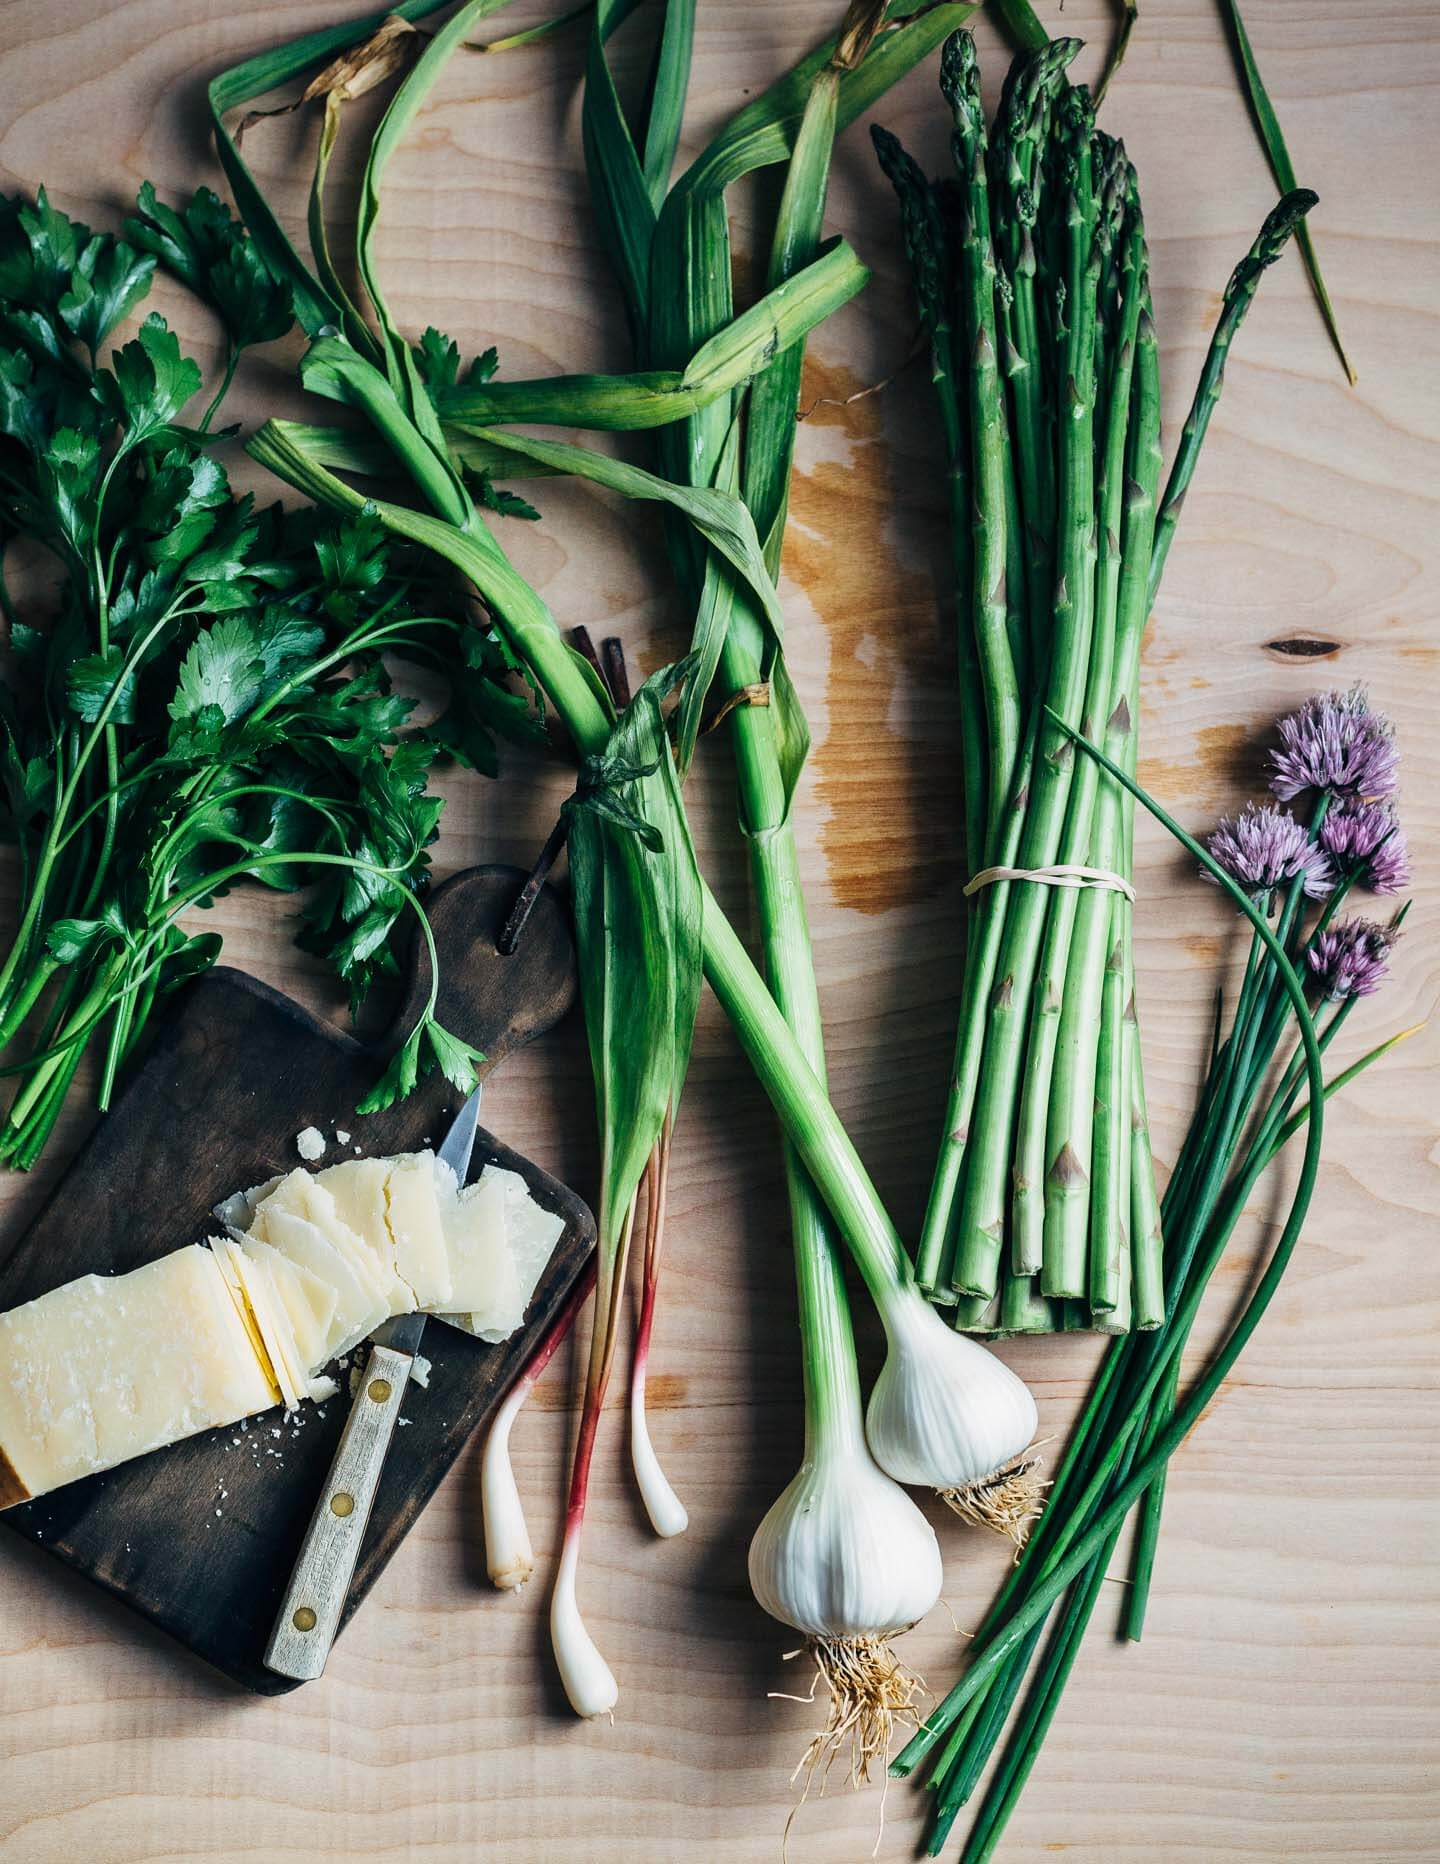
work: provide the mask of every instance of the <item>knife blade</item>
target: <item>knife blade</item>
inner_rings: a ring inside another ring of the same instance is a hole
[[[263,1661],[269,1669],[295,1680],[311,1680],[322,1675],[337,1629],[427,1317],[419,1311],[392,1317],[378,1328],[350,1412],[276,1618]],[[435,1156],[453,1172],[458,1186],[467,1182],[483,1089],[478,1084],[452,1123]]]

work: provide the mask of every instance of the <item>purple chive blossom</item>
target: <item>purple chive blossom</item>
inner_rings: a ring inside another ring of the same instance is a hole
[[[1321,845],[1341,869],[1355,870],[1360,885],[1383,896],[1400,892],[1409,884],[1410,872],[1405,836],[1398,828],[1394,805],[1350,800],[1337,804],[1329,810],[1319,835]]]
[[[1315,900],[1333,891],[1336,877],[1328,857],[1294,816],[1274,805],[1251,804],[1237,816],[1223,819],[1209,839],[1209,852],[1228,874],[1258,902],[1267,899],[1278,886],[1300,877],[1305,895]]]
[[[1335,1002],[1375,993],[1384,979],[1394,938],[1391,932],[1372,921],[1354,918],[1340,921],[1317,936],[1306,954],[1306,961],[1325,998]]]
[[[1370,710],[1365,690],[1358,685],[1347,692],[1330,692],[1312,697],[1299,710],[1278,721],[1280,747],[1271,752],[1272,774],[1269,787],[1281,800],[1288,800],[1308,790],[1323,790],[1337,796],[1377,799],[1392,795],[1397,787],[1398,756],[1389,719]]]

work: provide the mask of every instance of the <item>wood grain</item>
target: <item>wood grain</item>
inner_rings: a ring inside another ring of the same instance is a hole
[[[786,1776],[814,1718],[768,1692],[798,1688],[785,1637],[749,1601],[743,1562],[749,1531],[798,1458],[800,1411],[783,1209],[771,1122],[712,1003],[705,1005],[674,1169],[673,1222],[654,1364],[656,1446],[692,1512],[688,1536],[652,1541],[625,1471],[618,1414],[598,1455],[582,1601],[623,1689],[614,1728],[567,1720],[546,1655],[541,1597],[485,1590],[474,1460],[444,1484],[320,1682],[279,1702],[241,1703],[11,1548],[0,1549],[1,1856],[10,1861],[401,1857],[541,1864],[587,1858],[775,1860],[792,1794]],[[1100,1617],[1001,1855],[1010,1860],[1412,1860],[1436,1856],[1436,1054],[1434,1026],[1345,1095],[1303,1249],[1237,1375],[1174,1465],[1149,1630],[1139,1650],[1112,1646]],[[1148,780],[1195,827],[1250,792],[1268,720],[1317,685],[1365,679],[1399,726],[1418,900],[1390,989],[1356,1025],[1354,1045],[1431,1015],[1440,989],[1437,501],[1440,427],[1440,18],[1418,0],[1247,0],[1246,19],[1303,178],[1323,195],[1314,226],[1360,385],[1346,389],[1295,261],[1271,274],[1242,337],[1146,647],[1143,728]],[[797,808],[837,1100],[902,1227],[919,1223],[957,999],[954,709],[937,463],[923,371],[912,369],[872,401],[819,408],[802,431],[785,593],[792,660],[818,744]],[[624,323],[587,213],[578,146],[578,44],[456,63],[391,170],[381,261],[402,323],[439,323],[471,350],[496,342],[509,373],[625,365]],[[9,0],[0,25],[0,181],[50,185],[65,206],[108,222],[147,174],[170,193],[214,177],[198,111],[202,79],[222,63],[335,15],[344,0]],[[1146,0],[1129,60],[1105,111],[1140,166],[1152,244],[1168,435],[1176,433],[1223,281],[1273,196],[1212,7]],[[1143,824],[1137,930],[1147,1061],[1161,1158],[1171,1157],[1192,1090],[1216,969],[1236,954],[1231,919]],[[649,517],[570,486],[544,496],[545,523],[505,537],[564,622],[620,633],[641,665],[668,658],[682,628]],[[831,219],[876,267],[874,287],[819,335],[806,398],[837,400],[899,366],[912,331],[890,205],[858,130],[840,153]],[[687,149],[833,21],[840,0],[704,0]],[[486,1115],[509,1141],[583,1187],[592,1163],[584,1053],[574,1028],[508,1064]],[[502,787],[455,782],[438,852],[443,866],[531,858],[554,817],[559,779],[514,759]],[[516,1432],[516,1458],[548,1582],[572,1395],[557,1364]],[[338,1015],[336,992],[289,945],[268,901],[237,893],[214,913],[231,959]],[[747,909],[723,752],[708,751],[694,810],[702,863],[743,926]],[[880,1802],[836,1793],[802,1811],[790,1856],[836,1864],[870,1855]],[[1036,1389],[1047,1430],[1063,1431],[1090,1375],[1094,1343],[1072,1338],[1005,1349]],[[973,1625],[1004,1567],[1000,1550],[945,1527],[948,1603]],[[302,220],[304,129],[279,123],[255,133],[253,157]],[[938,168],[944,127],[920,72],[879,113]],[[915,1663],[941,1685],[957,1672],[963,1643],[940,1611],[908,1641]],[[919,1809],[902,1788],[889,1792],[880,1858],[911,1856]],[[1226,1278],[1237,1296],[1280,1192],[1260,1198]],[[1065,0],[1065,27],[1101,45],[1114,20],[1104,0]],[[214,358],[214,333],[179,294],[165,294],[189,341]],[[1319,663],[1266,647],[1295,637],[1336,644]],[[248,411],[274,407],[279,374],[253,372]],[[754,203],[735,201],[737,247],[755,250]],[[43,1185],[2,1187],[16,1227]],[[1003,67],[994,30],[981,22],[991,92]]]

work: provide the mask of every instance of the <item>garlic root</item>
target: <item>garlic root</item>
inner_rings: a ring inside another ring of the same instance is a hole
[[[1007,1466],[963,1487],[939,1490],[940,1497],[961,1520],[1002,1534],[1014,1542],[1018,1552],[1024,1545],[1031,1525],[1042,1513],[1044,1491],[1051,1485],[1040,1473],[1039,1459],[1028,1454]]]
[[[852,1788],[868,1782],[871,1767],[877,1760],[885,1767],[897,1726],[916,1728],[920,1723],[919,1701],[928,1694],[922,1679],[911,1673],[894,1653],[888,1636],[863,1636],[851,1638],[810,1637],[803,1648],[815,1663],[817,1674],[809,1696],[800,1700],[812,1701],[821,1682],[828,1692],[829,1704],[825,1726],[814,1734],[791,1778],[807,1777],[803,1802],[819,1772],[822,1794],[830,1769],[844,1755]]]

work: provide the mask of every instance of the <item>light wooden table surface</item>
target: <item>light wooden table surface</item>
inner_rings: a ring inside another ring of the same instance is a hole
[[[342,1860],[776,1860],[808,1712],[767,1693],[797,1687],[787,1636],[750,1602],[743,1563],[749,1533],[798,1460],[800,1381],[773,1124],[713,1004],[704,1007],[674,1173],[671,1244],[652,1380],[658,1450],[692,1510],[688,1536],[658,1544],[645,1531],[612,1415],[597,1464],[582,1602],[623,1688],[615,1726],[577,1726],[560,1701],[543,1625],[572,1393],[557,1365],[518,1430],[517,1455],[542,1565],[522,1598],[484,1589],[475,1456],[453,1472],[317,1684],[276,1702],[245,1699],[33,1553],[0,1537],[0,1856],[17,1864],[166,1859]],[[1114,1646],[1102,1608],[1002,1855],[1020,1861],[1436,1858],[1435,1372],[1437,1046],[1433,1024],[1337,1107],[1308,1233],[1279,1299],[1203,1428],[1176,1458],[1150,1623],[1141,1648]],[[1240,345],[1145,651],[1144,777],[1197,829],[1254,790],[1268,721],[1317,686],[1363,679],[1398,723],[1419,899],[1388,990],[1356,1023],[1356,1045],[1432,1014],[1440,985],[1435,847],[1440,824],[1438,604],[1440,20],[1420,1],[1252,0],[1245,10],[1304,179],[1324,197],[1314,223],[1361,383],[1346,388],[1293,255],[1266,282]],[[889,201],[861,132],[838,155],[832,217],[877,269],[875,286],[815,341],[794,495],[785,587],[792,661],[817,737],[798,811],[837,1102],[902,1227],[913,1234],[922,1206],[958,1000],[957,765],[934,432],[921,369],[865,402],[834,404],[895,369],[911,332]],[[622,321],[587,212],[578,146],[579,37],[497,59],[457,59],[391,171],[383,265],[400,320],[450,330],[468,353],[496,341],[508,374],[626,365]],[[8,0],[0,15],[0,186],[48,185],[65,208],[111,227],[147,176],[169,197],[216,176],[202,127],[202,83],[215,68],[342,12],[344,0]],[[1169,435],[1174,437],[1226,275],[1274,196],[1210,3],[1145,0],[1131,57],[1104,113],[1139,163],[1152,248]],[[1174,1156],[1218,969],[1237,947],[1230,916],[1157,834],[1142,829],[1137,923],[1147,1059],[1161,1160]],[[564,623],[619,633],[644,665],[671,653],[682,628],[649,519],[588,491],[556,490],[538,527],[505,535]],[[834,22],[840,0],[704,0],[687,148]],[[490,1119],[514,1144],[586,1187],[592,1165],[584,1055],[573,1027],[501,1071]],[[451,781],[437,868],[532,857],[561,797],[559,776],[512,756],[503,784]],[[291,947],[271,899],[222,902],[227,957],[339,1016],[335,987]],[[1036,1389],[1046,1432],[1062,1433],[1089,1379],[1096,1343],[1063,1337],[1003,1349]],[[796,1863],[870,1856],[880,1797],[837,1794],[803,1809],[790,1845]],[[711,751],[694,813],[704,866],[744,924],[744,890],[723,756]],[[942,1521],[948,1601],[960,1626],[973,1624],[1004,1568],[1000,1549]],[[881,114],[938,168],[944,131],[928,70],[885,101]],[[304,132],[290,123],[257,131],[250,152],[301,219]],[[942,1687],[958,1672],[963,1642],[940,1609],[906,1643],[914,1664]],[[86,1123],[79,1111],[41,1173],[2,1185],[5,1238],[16,1235]],[[1244,1284],[1274,1202],[1267,1194],[1217,1284],[1212,1324]],[[919,1805],[895,1786],[877,1856],[911,1855]],[[161,289],[187,343],[213,359],[216,335],[188,299]],[[1111,17],[1102,0],[1069,0],[1064,26],[1101,43]],[[281,380],[263,361],[252,369],[244,412],[270,411]],[[995,32],[981,25],[991,93],[1004,66]],[[750,200],[736,202],[738,250],[755,246]],[[1276,649],[1295,636],[1327,645],[1312,661]]]

